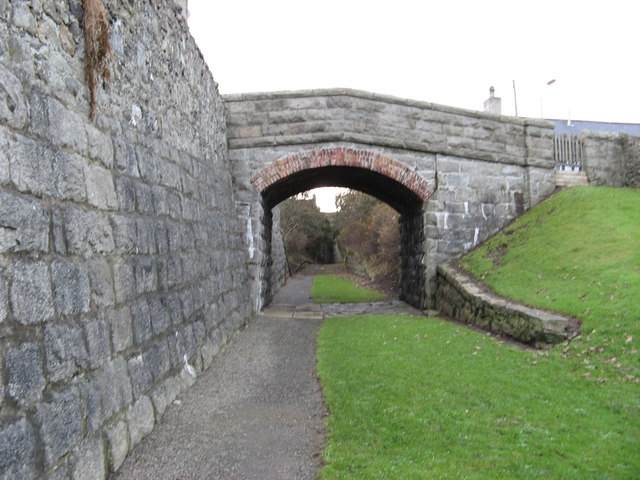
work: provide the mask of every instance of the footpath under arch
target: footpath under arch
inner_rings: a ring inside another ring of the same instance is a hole
[[[262,221],[263,269],[261,292],[263,306],[270,302],[278,286],[272,284],[274,276],[271,271],[273,267],[273,218],[272,209],[285,199],[313,188],[327,186],[346,187],[369,194],[388,204],[400,214],[400,274],[399,285],[401,299],[419,308],[425,305],[425,270],[422,260],[424,253],[424,235],[423,206],[425,201],[434,191],[420,174],[391,158],[369,150],[343,147],[332,147],[301,152],[279,159],[256,172],[251,178],[251,183],[260,194],[263,211]]]

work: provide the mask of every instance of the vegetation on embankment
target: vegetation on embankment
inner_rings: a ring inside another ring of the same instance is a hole
[[[575,316],[582,321],[582,335],[565,346],[564,354],[577,360],[584,372],[596,378],[602,377],[603,372],[617,372],[629,381],[638,381],[640,365],[638,354],[640,346],[640,190],[587,187],[577,187],[563,191],[537,206],[479,248],[462,259],[461,263],[464,268],[499,294],[538,307],[550,309]]]
[[[462,261],[462,265],[500,293],[536,306],[554,309],[579,317],[583,323],[583,335],[547,351],[525,350],[442,320],[396,316],[362,316],[326,319],[319,335],[318,369],[330,415],[327,421],[329,436],[324,452],[323,479],[364,478],[519,479],[548,478],[577,479],[635,479],[640,468],[637,444],[640,434],[640,391],[638,345],[640,318],[640,190],[578,188],[562,192],[537,207]]]
[[[384,301],[387,295],[377,291],[360,287],[350,280],[330,275],[321,274],[315,276],[312,288],[312,296],[315,303],[345,303]]]

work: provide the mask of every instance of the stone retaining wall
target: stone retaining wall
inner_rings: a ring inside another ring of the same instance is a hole
[[[206,366],[251,313],[246,266],[248,246],[235,204],[226,145],[223,105],[216,86],[182,19],[171,2],[106,0],[113,52],[111,80],[98,90],[97,122],[88,121],[89,105],[85,76],[81,0],[0,1],[0,478],[100,479],[119,466],[126,455],[150,430],[179,392]]]
[[[622,133],[616,134],[592,132],[582,132],[579,137],[583,139],[585,147],[585,163],[584,167],[590,184],[599,186],[628,187],[640,188],[640,138]]]
[[[579,322],[572,317],[526,306],[497,295],[451,264],[440,264],[438,268],[438,281],[437,306],[441,313],[450,318],[496,333],[506,335],[524,343],[539,347],[560,342],[579,334]]]

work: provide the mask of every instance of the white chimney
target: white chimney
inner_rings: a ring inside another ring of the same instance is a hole
[[[490,88],[490,96],[484,103],[484,112],[492,113],[500,115],[501,113],[501,97],[495,97],[495,90],[492,85]]]

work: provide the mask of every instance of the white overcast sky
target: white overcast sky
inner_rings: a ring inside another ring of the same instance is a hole
[[[299,0],[189,0],[190,28],[222,93],[230,93],[346,87],[481,111],[492,84],[502,101],[502,114],[515,115],[513,83],[515,79],[519,116],[552,118],[640,123],[640,2],[636,0],[504,0],[386,0],[325,0],[318,2]]]
[[[631,123],[640,123],[640,0],[365,0],[324,0],[320,2],[299,0],[189,0],[190,29],[222,93],[236,93],[345,87],[481,111],[492,84],[502,101],[502,114],[515,116],[514,80],[519,116]],[[319,204],[324,211],[333,209],[333,195],[319,196]]]

